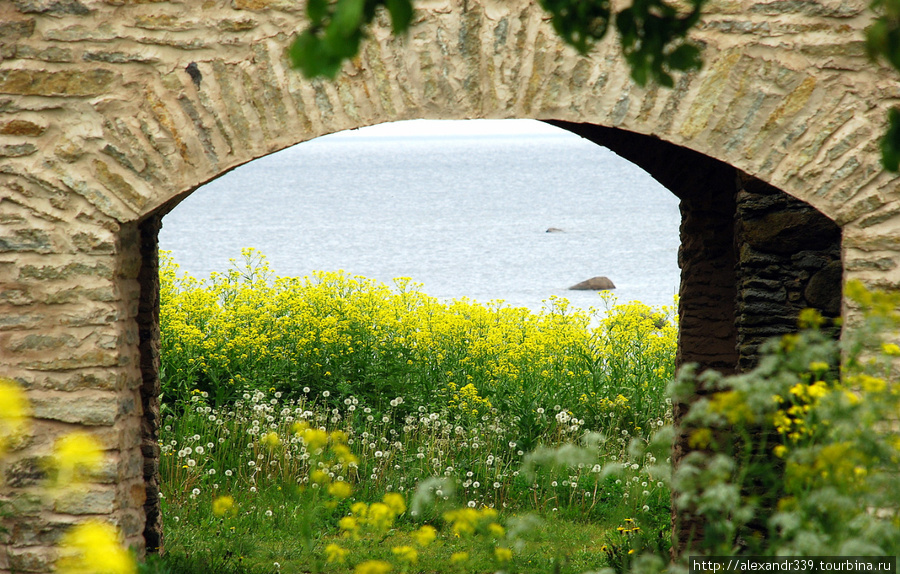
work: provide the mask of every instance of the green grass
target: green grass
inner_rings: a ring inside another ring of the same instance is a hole
[[[661,537],[660,552],[667,549],[669,494],[666,484],[666,453],[620,428],[606,441],[586,441],[584,425],[564,408],[540,408],[541,446],[531,454],[519,448],[514,439],[518,427],[497,411],[466,421],[453,418],[450,411],[429,412],[427,407],[394,400],[396,407],[376,416],[370,407],[352,397],[338,409],[321,396],[289,400],[259,391],[248,391],[237,403],[218,409],[207,404],[201,391],[187,404],[164,408],[162,470],[167,557],[163,563],[177,571],[266,572],[278,561],[282,572],[351,571],[347,565],[324,564],[325,547],[342,535],[337,521],[348,514],[353,501],[377,502],[388,492],[400,493],[411,508],[398,516],[391,532],[366,533],[357,540],[340,540],[350,552],[349,564],[391,556],[391,546],[404,545],[409,534],[424,523],[434,525],[441,534],[433,547],[421,548],[415,572],[443,571],[450,553],[466,550],[471,556],[465,571],[492,571],[492,548],[509,545],[514,559],[503,567],[507,571],[538,572],[580,572],[606,564],[610,556],[600,549],[625,543],[616,527],[628,526],[630,520],[650,537]],[[446,510],[460,507],[497,509],[506,536],[490,540],[455,538],[443,517]],[[317,451],[295,425],[308,422],[322,427],[322,436],[343,436]],[[432,502],[413,512],[415,493],[436,476],[444,481]],[[343,501],[325,494],[327,484],[340,480],[352,485],[353,496]],[[234,512],[216,517],[212,501],[225,494],[234,498]],[[516,515],[539,517],[545,523],[516,533]],[[343,440],[356,460],[350,464],[340,462],[334,452]],[[331,474],[320,485],[310,479],[317,468]],[[649,426],[665,424],[663,420],[644,423]]]
[[[269,572],[298,573],[314,571],[316,561],[323,561],[323,556],[317,553],[310,554],[298,543],[290,521],[271,521],[261,528],[250,531],[231,531],[226,521],[211,520],[191,526],[190,532],[179,530],[172,538],[164,564],[176,572]],[[593,523],[548,516],[522,540],[507,571],[577,573],[596,570],[607,564],[606,554],[602,549],[610,536],[610,528]],[[451,535],[419,549],[418,563],[409,571],[426,573],[463,572],[493,572],[498,567],[492,553],[493,546],[482,540],[455,538]],[[366,539],[354,541],[335,536],[322,536],[321,545],[336,542],[350,551],[347,564],[321,564],[322,572],[351,573],[356,561],[362,558],[392,561],[391,547],[416,544],[411,535],[412,527],[404,524],[376,541]],[[470,559],[456,568],[449,567],[451,554],[463,551],[470,553]]]
[[[163,420],[161,466],[166,557],[147,566],[177,572],[272,572],[278,562],[281,572],[352,572],[365,560],[386,560],[395,572],[579,572],[622,563],[630,548],[651,545],[655,551],[667,552],[669,524],[668,446],[650,445],[650,436],[672,419],[664,388],[674,373],[675,329],[670,310],[598,299],[607,309],[590,313],[569,309],[565,299],[553,299],[542,313],[468,301],[438,302],[405,279],[391,287],[340,273],[320,273],[305,279],[275,277],[260,254],[247,250],[244,266],[202,282],[178,274],[175,265],[164,259],[161,271]],[[494,533],[457,537],[444,514],[458,508],[497,513],[491,522]],[[409,509],[390,515],[390,529],[352,511],[356,502],[375,506],[388,494],[401,495]],[[410,538],[422,525],[433,525],[440,534],[431,546],[411,545]],[[406,563],[392,549],[410,545],[418,551],[416,564]],[[344,563],[325,561],[331,543],[349,552]],[[212,506],[227,495],[234,508],[216,515]],[[332,490],[338,481],[351,486],[349,499]],[[466,551],[470,559],[450,568],[452,554]],[[360,531],[344,528],[348,515],[360,520]],[[497,549],[513,553],[510,561],[498,560]],[[523,515],[541,519],[521,529]]]

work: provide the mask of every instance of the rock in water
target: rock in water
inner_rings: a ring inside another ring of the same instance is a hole
[[[579,283],[569,288],[571,290],[593,290],[598,291],[611,289],[615,289],[615,286],[611,280],[604,276],[597,276]]]

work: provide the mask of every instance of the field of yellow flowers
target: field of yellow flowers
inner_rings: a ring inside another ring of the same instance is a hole
[[[654,309],[638,303],[619,305],[609,296],[597,301],[606,308],[593,314],[568,308],[564,299],[551,299],[542,313],[467,300],[440,302],[406,279],[389,286],[340,273],[319,273],[303,279],[275,276],[259,253],[247,250],[242,265],[203,281],[180,274],[173,261],[163,258],[161,300],[163,402],[162,473],[169,567],[179,563],[227,571],[426,572],[465,571],[582,572],[600,568],[638,532],[663,547],[667,544],[669,493],[665,483],[667,450],[650,446],[649,435],[671,419],[664,388],[673,377],[676,328],[670,309]]]

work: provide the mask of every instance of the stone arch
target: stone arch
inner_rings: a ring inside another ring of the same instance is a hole
[[[15,0],[0,5],[0,352],[4,373],[26,386],[36,412],[33,439],[6,460],[4,494],[24,500],[39,488],[37,466],[53,437],[78,426],[90,429],[109,450],[110,465],[84,497],[41,503],[19,516],[0,569],[48,570],[54,541],[65,525],[91,515],[106,516],[121,526],[128,544],[153,546],[152,483],[156,453],[152,423],[154,385],[154,248],[160,217],[199,185],[245,162],[326,133],[398,119],[533,118],[617,129],[701,155],[809,204],[842,227],[843,276],[886,288],[897,288],[898,178],[879,169],[877,143],[889,101],[899,95],[889,72],[867,61],[859,36],[868,21],[863,0],[824,0],[802,3],[762,0],[711,3],[696,37],[706,45],[704,69],[680,78],[673,90],[635,86],[612,38],[587,59],[561,44],[536,6],[525,0],[428,0],[406,39],[392,38],[382,17],[361,53],[335,82],[307,81],[286,67],[284,51],[293,33],[303,26],[301,7],[288,0],[123,1],[119,0]]]

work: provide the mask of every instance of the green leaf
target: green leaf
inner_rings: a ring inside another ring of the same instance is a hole
[[[879,56],[887,47],[888,28],[887,21],[880,19],[874,22],[866,31],[866,45],[868,54],[873,60],[877,60]]]
[[[296,38],[292,44],[289,51],[289,55],[293,66],[300,69],[306,77],[312,77],[316,76],[314,52],[315,54],[315,45],[318,41],[313,35],[309,29]]]
[[[413,6],[411,0],[386,0],[386,6],[391,16],[392,32],[396,35],[404,34],[412,21],[413,15]]]
[[[882,159],[882,163],[886,170],[894,172],[900,171],[900,109],[894,108],[889,111],[889,127],[887,132],[881,141]]]
[[[701,66],[700,49],[696,46],[691,44],[682,44],[668,55],[667,59],[668,67],[674,70],[685,71],[695,69],[699,69]]]
[[[313,24],[320,24],[327,15],[328,4],[327,0],[309,0],[307,6],[307,14]]]
[[[646,85],[648,78],[648,69],[646,65],[638,65],[632,64],[631,75],[632,78],[637,85],[642,86]]]
[[[301,70],[304,75],[309,78],[321,77],[334,78],[339,70],[343,60],[334,55],[327,47],[323,40],[317,37],[312,29],[308,29],[295,39],[289,51],[289,55],[293,66]]]
[[[363,27],[363,12],[365,4],[365,0],[338,0],[331,22],[328,27],[328,31],[338,36],[350,38]]]

